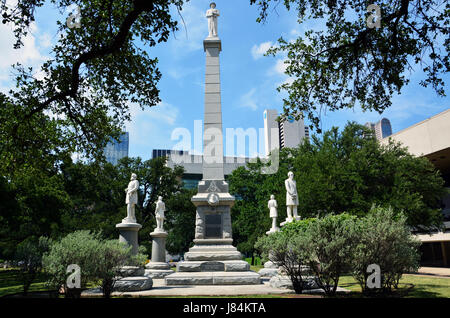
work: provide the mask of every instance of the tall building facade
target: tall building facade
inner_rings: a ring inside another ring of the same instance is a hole
[[[279,115],[277,111],[273,109],[266,109],[263,114],[264,118],[264,127],[265,149],[266,157],[275,149],[280,149],[285,147],[294,148],[298,146],[305,138],[309,138],[309,128],[304,126],[304,119],[296,120],[292,117],[291,117],[284,121],[278,123],[277,119]]]
[[[104,150],[104,154],[106,158],[106,161],[114,165],[116,165],[120,159],[121,159],[128,156],[129,150],[129,134],[128,132],[124,132],[120,135],[119,140],[112,139],[106,146]]]
[[[373,130],[378,141],[379,140],[380,140],[387,137],[392,135],[392,129],[390,121],[386,118],[382,118],[381,120],[376,123],[372,123],[368,122],[364,125],[367,127]]]

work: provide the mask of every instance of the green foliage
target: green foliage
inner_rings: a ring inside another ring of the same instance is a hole
[[[149,248],[152,242],[147,237],[154,227],[154,203],[160,194],[167,201],[174,202],[179,212],[182,204],[192,212],[190,198],[180,192],[181,186],[179,179],[183,172],[183,168],[178,166],[172,169],[165,166],[166,158],[158,158],[144,161],[139,158],[123,158],[117,166],[95,162],[86,163],[79,161],[75,163],[68,157],[62,162],[58,171],[52,170],[45,172],[30,166],[21,171],[16,171],[13,179],[0,178],[0,207],[2,211],[0,220],[4,226],[0,231],[1,257],[11,259],[16,245],[29,236],[36,235],[58,238],[77,230],[101,231],[106,238],[117,238],[117,230],[114,225],[120,222],[126,214],[125,195],[124,189],[128,183],[132,172],[137,173],[141,187],[139,191],[139,201],[136,207],[136,215],[143,228],[140,232],[140,240]],[[169,218],[178,214],[169,212]],[[170,198],[180,195],[176,201]],[[169,203],[168,210],[172,209]]]
[[[195,189],[190,190],[182,189],[179,192],[169,198],[166,202],[167,213],[165,215],[167,219],[164,224],[165,228],[169,233],[166,244],[166,248],[169,253],[173,255],[180,254],[187,252],[194,239],[195,233],[195,229],[196,207],[192,204],[191,199],[198,191]]]
[[[100,281],[104,297],[109,298],[113,290],[114,284],[117,279],[121,278],[121,268],[124,266],[143,266],[147,256],[143,254],[142,248],[136,256],[131,255],[131,247],[129,247],[124,243],[117,240],[105,240],[99,242],[98,254],[95,260],[96,270],[95,277]]]
[[[42,256],[50,249],[51,240],[45,237],[39,237],[38,239],[35,237],[29,237],[18,245],[17,246],[15,256],[15,260],[20,269],[20,273],[19,278],[23,285],[23,291],[26,296],[30,286],[40,272],[42,268]]]
[[[304,278],[305,270],[304,266],[309,263],[310,256],[307,251],[308,243],[308,237],[304,231],[296,231],[296,235],[292,235],[292,233],[287,231],[281,231],[265,236],[260,237],[255,244],[255,248],[260,251],[265,259],[268,259],[279,266],[281,266],[292,281],[295,292],[301,294],[304,288]]]
[[[62,285],[67,292],[68,290],[66,282],[68,276],[67,271],[67,267],[72,264],[78,265],[81,270],[81,289],[85,288],[87,283],[99,280],[105,297],[109,297],[112,291],[115,282],[121,275],[121,268],[126,265],[137,266],[143,266],[145,259],[148,257],[142,253],[143,249],[134,257],[131,252],[131,247],[116,240],[104,240],[99,233],[87,231],[77,231],[67,235],[59,241],[52,244],[50,251],[43,258],[44,269],[50,276],[50,285],[58,290]]]
[[[53,243],[48,254],[45,254],[43,258],[43,265],[44,269],[49,275],[49,285],[58,291],[61,286],[67,287],[66,282],[68,276],[67,272],[68,265],[75,264],[81,267],[81,288],[85,288],[87,283],[95,279],[97,272],[97,267],[96,263],[100,248],[99,242],[101,239],[100,234],[84,230],[70,233],[59,241]]]
[[[284,116],[294,115],[298,120],[303,114],[308,117],[320,133],[319,123],[322,111],[335,111],[340,109],[351,108],[359,104],[363,110],[374,110],[381,113],[390,106],[392,96],[401,92],[402,88],[409,83],[409,78],[405,73],[413,69],[415,63],[425,74],[425,78],[419,83],[423,86],[431,85],[439,96],[445,96],[445,84],[442,76],[450,71],[450,60],[449,56],[450,44],[450,7],[447,1],[415,0],[378,1],[374,4],[380,7],[380,28],[369,27],[367,23],[369,16],[367,8],[371,2],[338,0],[334,1],[266,0],[250,0],[250,4],[257,4],[261,10],[257,22],[265,21],[272,7],[283,3],[288,10],[295,10],[299,24],[318,21],[323,22],[326,28],[319,30],[307,30],[295,40],[280,38],[277,44],[268,51],[269,55],[281,54],[286,55],[286,74],[294,80],[280,86],[278,90],[286,90],[289,96],[284,101]]]
[[[150,57],[146,49],[168,40],[171,32],[177,30],[177,23],[171,15],[172,9],[182,10],[183,0],[128,1],[115,0],[101,1],[79,0],[74,1],[62,0],[20,0],[13,4],[2,0],[0,4],[2,23],[11,25],[16,39],[15,48],[23,46],[22,39],[29,31],[30,23],[35,21],[36,10],[47,3],[63,12],[70,6],[77,5],[82,13],[79,28],[68,27],[64,14],[57,20],[58,32],[57,42],[52,48],[52,57],[41,65],[39,71],[46,75],[40,79],[33,76],[37,70],[26,69],[20,64],[15,65],[16,79],[16,89],[0,95],[0,145],[0,172],[7,172],[28,163],[50,162],[56,164],[62,154],[76,152],[100,159],[103,147],[111,136],[117,137],[124,122],[130,118],[130,103],[136,103],[143,108],[157,105],[160,101],[157,84],[162,76],[157,67],[158,59]]]
[[[230,177],[230,192],[243,199],[237,201],[233,210],[234,231],[238,242],[252,241],[252,232],[260,236],[271,227],[268,215],[267,203],[271,194],[275,195],[281,216],[285,213],[285,190],[283,184],[289,170],[293,171],[297,186],[299,203],[298,212],[303,218],[322,216],[331,213],[338,214],[346,212],[352,215],[363,216],[368,212],[373,204],[385,207],[391,206],[394,211],[403,211],[407,218],[408,225],[427,229],[442,224],[441,201],[446,192],[441,175],[426,158],[418,158],[408,153],[407,149],[393,142],[386,145],[378,143],[370,129],[350,121],[342,131],[334,127],[323,134],[321,139],[315,135],[297,148],[280,150],[280,165],[276,174],[264,175],[260,173],[262,164],[250,164],[245,168],[236,169]]]
[[[0,216],[0,221],[3,225],[0,231],[1,256],[8,259],[12,258],[16,245],[28,237],[33,236],[42,236],[53,237],[58,234],[62,221],[61,216],[66,209],[70,209],[71,205],[70,199],[67,193],[64,189],[64,183],[62,178],[55,169],[41,170],[37,167],[28,165],[22,169],[11,172],[10,177],[4,176],[0,177],[0,209],[2,212]]]
[[[395,214],[391,208],[373,207],[366,216],[359,218],[345,213],[337,215],[327,215],[321,218],[295,221],[283,227],[280,232],[260,237],[254,247],[262,252],[264,257],[281,266],[291,279],[297,294],[303,290],[303,276],[309,272],[301,267],[305,264],[314,275],[317,282],[327,295],[335,295],[340,276],[346,272],[353,271],[355,278],[360,284],[363,291],[367,292],[366,284],[368,276],[367,269],[370,264],[380,265],[382,277],[382,292],[391,291],[392,287],[398,288],[398,282],[404,272],[415,272],[418,268],[420,256],[418,249],[420,242],[413,237],[410,230],[406,225],[406,217],[401,214]]]
[[[338,215],[328,215],[322,218],[315,219],[314,222],[307,223],[306,227],[306,231],[309,241],[307,249],[310,257],[309,265],[315,275],[319,287],[323,289],[327,295],[335,295],[340,276],[350,268],[354,243],[358,236],[355,230],[355,225],[356,217],[343,213]]]
[[[363,292],[371,292],[366,285],[367,279],[370,273],[367,273],[367,267],[371,264],[376,264],[380,266],[382,276],[381,283],[382,291],[391,291],[392,287],[397,288],[400,279],[403,273],[408,272],[416,272],[419,266],[420,256],[418,250],[421,243],[411,235],[410,229],[406,224],[406,217],[402,214],[395,214],[391,208],[387,209],[374,206],[366,217],[360,219],[357,223],[357,232],[358,234],[352,249],[352,263],[353,275],[360,285]]]

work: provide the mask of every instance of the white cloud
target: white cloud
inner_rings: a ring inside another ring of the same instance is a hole
[[[284,75],[287,67],[287,64],[284,62],[287,60],[282,59],[278,59],[276,62],[276,63],[272,70],[275,74],[282,75]]]
[[[26,64],[40,62],[44,60],[44,56],[41,55],[37,47],[36,42],[36,37],[32,34],[36,33],[37,29],[36,25],[34,24],[31,25],[30,33],[22,39],[24,45],[19,49],[14,49],[13,46],[16,40],[13,33],[13,28],[9,25],[0,24],[0,43],[2,43],[2,57],[0,60],[0,69],[2,72],[9,68],[13,64],[17,63]]]
[[[45,48],[49,48],[52,44],[52,38],[50,34],[48,33],[44,33],[39,36],[39,43],[40,47]]]
[[[39,35],[38,28],[34,22],[30,26],[29,32],[26,36],[22,38],[23,45],[18,49],[14,49],[13,46],[16,41],[13,31],[13,27],[8,24],[0,24],[0,43],[2,43],[0,66],[0,86],[3,92],[9,91],[13,86],[14,77],[12,65],[19,63],[25,67],[33,67],[34,72],[33,76],[38,79],[42,79],[45,75],[40,69],[41,64],[49,58],[40,52],[40,48],[44,48],[51,45],[50,38],[47,34]]]
[[[259,45],[254,45],[251,50],[252,55],[255,60],[256,60],[262,57],[267,51],[269,49],[273,46],[273,43],[270,41],[262,43]]]
[[[240,106],[249,108],[252,110],[256,110],[258,107],[256,101],[255,92],[256,94],[256,88],[252,88],[251,90],[242,96],[241,95],[240,102]]]

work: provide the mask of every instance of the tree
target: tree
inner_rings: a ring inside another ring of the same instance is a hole
[[[309,20],[323,19],[324,30],[317,31],[307,30],[303,35],[292,41],[281,37],[276,45],[267,52],[272,55],[282,53],[286,55],[286,72],[293,80],[280,86],[278,90],[285,90],[289,96],[284,101],[284,117],[294,115],[298,120],[304,113],[319,131],[320,114],[325,110],[334,111],[345,108],[353,108],[358,103],[363,110],[374,110],[381,113],[391,105],[391,99],[394,93],[400,93],[403,87],[410,82],[406,71],[414,71],[414,64],[425,73],[426,77],[419,83],[426,87],[430,84],[439,96],[445,96],[445,84],[442,76],[450,71],[450,59],[448,54],[450,49],[450,5],[448,1],[422,0],[413,0],[379,1],[375,3],[380,10],[380,15],[377,19],[380,24],[379,28],[373,26],[373,13],[368,11],[369,1],[356,1],[336,0],[332,1],[268,0],[250,0],[250,4],[258,4],[260,16],[256,21],[265,22],[271,8],[283,3],[287,10],[296,10],[299,25]]]
[[[187,251],[192,243],[195,236],[195,227],[196,207],[192,204],[191,199],[198,191],[195,189],[188,190],[182,188],[179,192],[169,198],[166,202],[167,213],[165,214],[166,218],[164,227],[169,233],[166,244],[166,248],[169,253],[174,255],[178,254],[182,254]]]
[[[0,240],[3,247],[1,250],[2,257],[9,259],[13,258],[14,251],[17,244],[32,236],[41,237],[39,236],[53,237],[58,235],[63,223],[63,215],[65,210],[71,208],[71,201],[64,187],[63,179],[56,169],[43,169],[29,165],[25,165],[21,170],[10,172],[15,176],[10,179],[4,176],[0,177],[0,210],[1,208],[0,220],[3,226],[0,232]]]
[[[86,164],[81,162],[73,163],[69,161],[62,166],[62,172],[65,182],[65,188],[73,203],[73,208],[66,211],[63,217],[65,233],[79,229],[94,230],[101,230],[104,236],[111,239],[118,235],[114,225],[121,222],[122,218],[126,216],[125,189],[130,179],[131,173],[136,173],[140,184],[140,189],[138,195],[138,203],[136,207],[136,217],[143,226],[139,234],[140,240],[147,248],[151,248],[151,240],[148,239],[149,233],[153,230],[155,222],[154,215],[154,203],[161,194],[166,201],[179,192],[181,187],[179,180],[183,172],[183,167],[177,166],[173,169],[165,166],[166,158],[156,158],[144,161],[140,157],[134,158],[127,157],[120,160],[116,166],[108,163],[102,164],[95,162]]]
[[[315,135],[295,149],[284,148],[280,152],[280,166],[276,173],[269,175],[260,174],[261,165],[254,164],[234,171],[230,178],[230,191],[243,199],[236,202],[233,218],[238,235],[238,240],[243,241],[248,239],[253,230],[261,235],[271,226],[266,204],[270,194],[274,194],[278,202],[280,219],[284,219],[285,191],[283,184],[289,170],[293,171],[297,186],[299,202],[298,211],[302,218],[324,216],[330,213],[338,214],[346,212],[352,215],[361,216],[368,212],[373,203],[387,208],[391,206],[396,213],[403,211],[407,218],[408,225],[427,229],[442,225],[441,200],[446,193],[443,180],[440,174],[426,158],[419,158],[412,155],[401,144],[392,142],[387,145],[381,145],[368,128],[351,122],[341,132],[335,127],[324,133],[322,139]]]
[[[16,250],[15,259],[20,269],[20,278],[23,284],[23,291],[25,296],[28,291],[30,286],[40,272],[42,268],[42,258],[44,254],[48,252],[51,244],[51,240],[45,237],[29,237],[18,245]]]
[[[57,44],[52,49],[53,57],[44,63],[40,70],[45,75],[41,80],[33,76],[35,70],[23,68],[20,64],[15,66],[17,89],[0,95],[0,135],[1,141],[0,158],[2,174],[24,165],[50,161],[55,165],[61,153],[76,152],[92,157],[100,158],[103,147],[111,136],[118,137],[122,124],[129,119],[129,102],[136,103],[142,107],[158,105],[159,101],[157,83],[161,76],[157,68],[157,58],[150,58],[146,49],[167,40],[171,31],[177,30],[177,22],[172,18],[170,8],[182,10],[183,0],[136,0],[128,1],[114,0],[100,1],[78,0],[51,0],[53,4],[62,12],[72,5],[79,6],[81,14],[80,27],[73,27],[63,19],[57,21],[59,32]],[[15,49],[23,46],[22,40],[35,20],[35,12],[47,2],[43,0],[19,0],[13,5],[6,1],[0,3],[2,23],[12,24],[16,38]]]

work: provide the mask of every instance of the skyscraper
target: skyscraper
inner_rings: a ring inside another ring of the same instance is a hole
[[[390,122],[387,118],[382,118],[381,120],[376,123],[372,123],[368,122],[364,125],[367,127],[373,130],[378,141],[389,136],[392,135],[392,130]]]
[[[302,142],[304,138],[309,138],[309,128],[304,126],[304,119],[296,120],[292,117],[290,117],[281,123],[276,121],[278,114],[276,110],[272,109],[266,109],[263,114],[264,118],[265,151],[267,156],[276,148],[280,149],[285,147],[292,148],[297,147]]]
[[[128,156],[129,148],[129,134],[128,132],[124,132],[120,135],[119,140],[112,139],[106,146],[104,150],[104,154],[106,158],[106,161],[114,165],[116,165],[120,159],[121,159]]]

